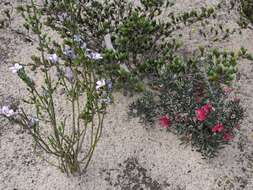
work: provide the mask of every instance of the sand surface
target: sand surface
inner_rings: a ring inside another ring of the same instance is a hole
[[[119,93],[115,93],[115,102],[110,108],[106,117],[103,135],[87,173],[79,177],[67,177],[33,154],[32,139],[17,126],[9,123],[5,120],[0,119],[0,190],[7,190],[102,190],[221,190],[253,190],[253,184],[253,71],[253,62],[241,60],[239,66],[239,74],[237,86],[240,90],[240,96],[246,110],[246,117],[241,128],[241,132],[231,144],[221,151],[218,157],[208,161],[201,159],[200,153],[192,151],[190,147],[182,147],[177,137],[158,128],[147,130],[143,124],[139,123],[138,119],[128,119],[128,105],[134,100]],[[30,57],[35,51],[36,41],[30,41],[22,27],[23,20],[13,9],[11,25],[0,27],[0,106],[9,101],[18,100],[27,95],[25,87],[17,77],[9,71],[9,67],[14,63],[29,63]],[[224,6],[218,13],[217,19],[209,19],[210,25],[221,23],[225,27],[235,28],[236,32],[225,40],[213,42],[213,37],[211,33],[205,38],[200,36],[196,29],[201,28],[206,31],[209,27],[202,27],[200,23],[182,29],[183,39],[187,47],[181,51],[193,52],[199,45],[222,48],[230,50],[239,50],[242,45],[253,53],[253,29],[241,29],[242,35],[238,34],[240,29],[237,23],[240,15],[235,11],[228,12],[228,7]],[[216,5],[218,0],[178,0],[173,9],[178,11],[201,7],[203,5]],[[7,8],[14,7],[23,2],[20,0],[0,0],[0,12],[1,14]],[[0,20],[5,18],[0,14]]]

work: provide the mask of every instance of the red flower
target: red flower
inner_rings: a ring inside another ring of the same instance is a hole
[[[206,118],[206,112],[202,109],[198,109],[194,112],[196,112],[197,118],[199,121],[204,121]]]
[[[205,104],[204,107],[203,105],[201,109],[203,109],[206,113],[207,114],[211,112],[212,110],[212,104],[210,103]]]
[[[166,116],[162,116],[159,120],[160,125],[164,128],[169,128],[171,123],[170,119]]]
[[[224,128],[224,126],[223,125],[218,123],[219,124],[217,124],[212,128],[212,132],[221,132]]]
[[[235,137],[233,135],[229,133],[225,133],[223,137],[223,138],[225,141],[229,141],[233,139]]]

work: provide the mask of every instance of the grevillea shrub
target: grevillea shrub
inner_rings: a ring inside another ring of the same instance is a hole
[[[62,45],[52,41],[49,34],[43,32],[44,30],[43,19],[40,11],[32,0],[30,4],[24,7],[22,14],[26,21],[26,27],[35,34],[39,43],[37,48],[41,54],[32,56],[33,63],[16,64],[10,68],[12,72],[18,76],[26,85],[29,95],[23,101],[30,105],[30,112],[22,107],[14,108],[10,105],[6,105],[1,108],[0,114],[10,120],[22,126],[32,137],[35,143],[35,147],[39,152],[41,150],[48,154],[40,154],[40,156],[45,157],[47,161],[57,167],[65,173],[73,175],[85,171],[89,164],[102,133],[103,123],[107,105],[112,101],[110,94],[112,87],[111,81],[101,78],[97,73],[97,66],[103,58],[101,54],[88,48],[83,40],[77,35],[70,35],[63,40]]]
[[[236,96],[232,95],[232,89],[227,86],[220,85],[220,83],[209,81],[206,74],[201,70],[192,69],[194,71],[175,75],[174,73],[168,72],[164,73],[162,77],[156,81],[154,90],[147,92],[130,106],[130,115],[135,116],[139,116],[143,121],[152,125],[157,121],[159,122],[160,126],[178,135],[183,142],[189,143],[206,158],[216,156],[219,150],[231,141],[232,141],[235,136],[237,130],[239,130],[240,123],[243,118],[244,111],[240,104],[240,100]]]

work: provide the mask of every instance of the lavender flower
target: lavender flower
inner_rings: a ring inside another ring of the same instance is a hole
[[[31,128],[36,127],[34,126],[38,125],[39,120],[35,117],[33,116],[32,116],[28,123],[28,127]]]
[[[73,37],[75,42],[79,43],[81,49],[86,50],[87,49],[87,45],[82,39],[80,35],[78,34],[79,35],[74,35],[74,37]]]
[[[76,57],[74,50],[68,46],[65,46],[63,50],[64,55],[68,57],[70,59],[75,59]]]
[[[104,80],[100,80],[96,82],[96,90],[98,90],[104,86],[106,85],[106,81],[103,79]]]
[[[56,64],[58,61],[58,56],[55,54],[51,54],[49,57],[50,62],[54,64]]]
[[[92,59],[97,60],[103,59],[102,55],[99,53],[95,52],[91,54]]]
[[[113,87],[112,81],[110,80],[106,80],[107,87],[109,91],[112,91]]]
[[[5,116],[8,117],[12,117],[14,114],[15,116],[15,114],[14,110],[9,108],[9,106],[3,106],[0,110],[0,114]]]
[[[70,67],[66,67],[65,71],[65,75],[67,79],[71,82],[73,81],[74,77],[74,75],[72,69]]]
[[[103,59],[103,58],[101,54],[96,52],[89,49],[87,49],[86,53],[88,58],[95,60],[98,60]]]
[[[86,50],[87,46],[88,45],[84,42],[83,41],[80,47],[85,50]]]
[[[81,43],[82,41],[82,40],[80,35],[74,35],[74,37],[73,37],[75,42]]]
[[[58,15],[59,20],[62,22],[63,22],[69,18],[68,14],[65,12],[60,15]]]
[[[11,73],[16,73],[23,68],[23,66],[17,63],[13,66],[9,68],[11,69],[10,70],[13,72]]]
[[[112,102],[111,98],[110,97],[106,97],[106,98],[99,99],[99,102],[102,104],[111,104]]]

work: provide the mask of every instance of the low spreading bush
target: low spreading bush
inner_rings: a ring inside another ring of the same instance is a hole
[[[192,72],[188,71],[187,73],[177,74],[169,72],[164,73],[155,83],[153,90],[147,92],[139,99],[130,105],[130,115],[135,116],[139,116],[144,123],[153,125],[158,120],[161,126],[178,135],[179,135],[183,142],[189,143],[206,158],[210,158],[216,156],[219,149],[223,148],[225,144],[227,144],[234,138],[236,130],[238,130],[243,117],[244,110],[240,104],[240,100],[236,97],[229,94],[232,90],[229,86],[224,87],[215,81],[209,81],[206,73],[202,69],[196,70],[195,68]]]

